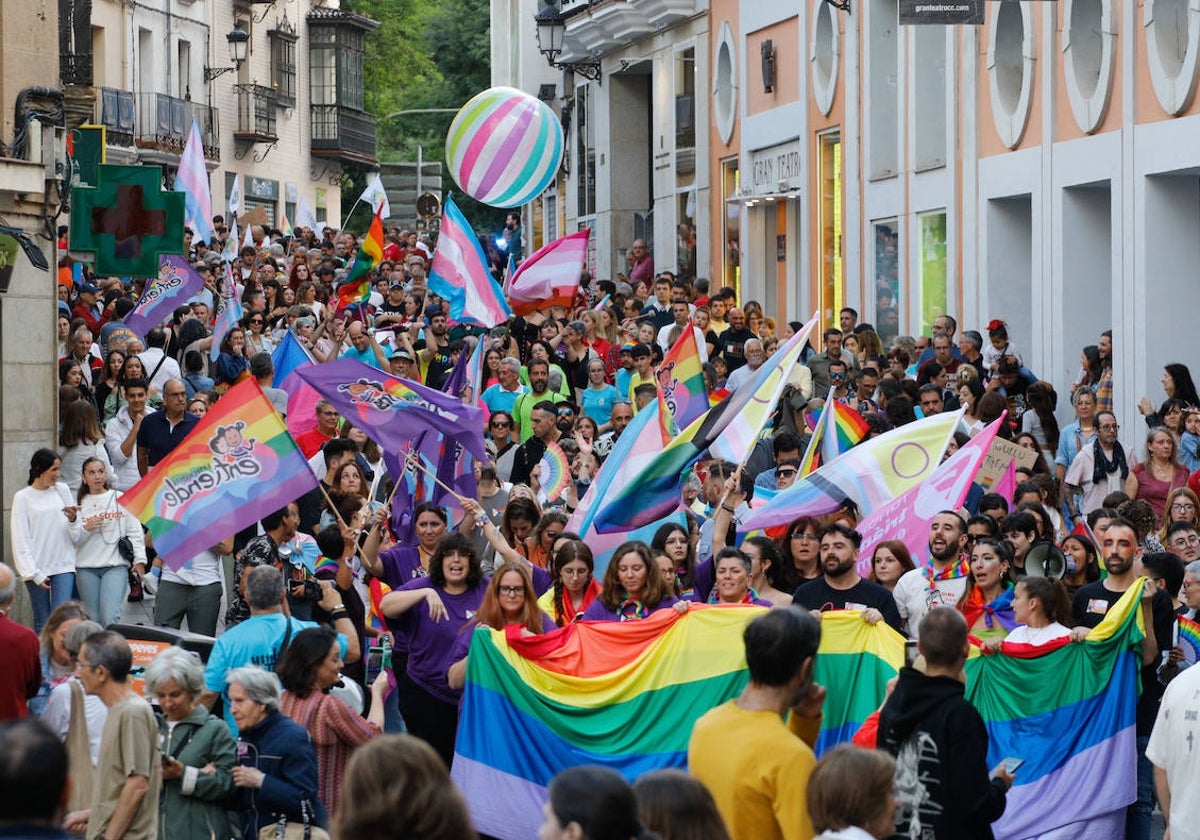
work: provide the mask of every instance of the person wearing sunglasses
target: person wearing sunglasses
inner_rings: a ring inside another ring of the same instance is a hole
[[[509,450],[514,445],[513,434],[513,418],[507,411],[499,410],[492,413],[489,419],[485,440],[489,445],[489,449],[494,449],[497,459]]]

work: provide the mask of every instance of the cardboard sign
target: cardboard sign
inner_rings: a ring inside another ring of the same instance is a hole
[[[1036,461],[1038,453],[1024,448],[1011,441],[998,437],[993,440],[975,481],[990,490],[1003,475],[1010,462],[1015,460],[1018,469],[1032,469]]]

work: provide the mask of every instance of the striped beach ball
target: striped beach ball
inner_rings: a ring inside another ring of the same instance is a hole
[[[452,177],[464,192],[481,202],[501,208],[516,207],[529,202],[541,194],[552,181],[561,161],[564,143],[561,125],[553,112],[545,103],[526,93],[509,87],[493,87],[475,96],[460,109],[449,128],[446,141],[446,156]]]

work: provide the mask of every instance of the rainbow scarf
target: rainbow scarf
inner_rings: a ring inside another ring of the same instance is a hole
[[[747,593],[739,603],[745,605],[752,605],[756,603],[758,599],[758,593],[751,587],[749,587]],[[714,586],[714,591],[709,595],[708,604],[720,604],[721,602]]]
[[[1012,601],[1015,594],[1015,586],[1008,585],[1001,595],[989,603],[984,603],[982,591],[979,587],[972,587],[963,610],[969,628],[974,627],[979,618],[983,617],[987,628],[992,631],[998,622],[1007,634],[1017,626],[1012,606]]]
[[[937,588],[936,584],[941,581],[963,578],[969,574],[969,561],[964,554],[960,556],[957,562],[939,571],[935,570],[931,561],[927,561],[921,565],[922,574],[927,580],[931,591]]]

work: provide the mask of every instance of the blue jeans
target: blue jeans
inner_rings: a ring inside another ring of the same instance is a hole
[[[1156,798],[1152,763],[1147,758],[1145,753],[1150,737],[1138,735],[1137,740],[1137,800],[1128,807],[1126,815],[1126,840],[1149,840],[1151,830],[1152,814]]]
[[[82,600],[95,620],[104,627],[119,623],[123,609],[129,594],[129,569],[124,565],[91,568],[81,568],[76,570],[76,581]]]
[[[50,589],[44,589],[31,581],[25,583],[30,598],[34,621],[34,633],[40,633],[53,610],[74,597],[75,589],[75,572],[69,572],[48,576],[47,581],[50,585]]]

